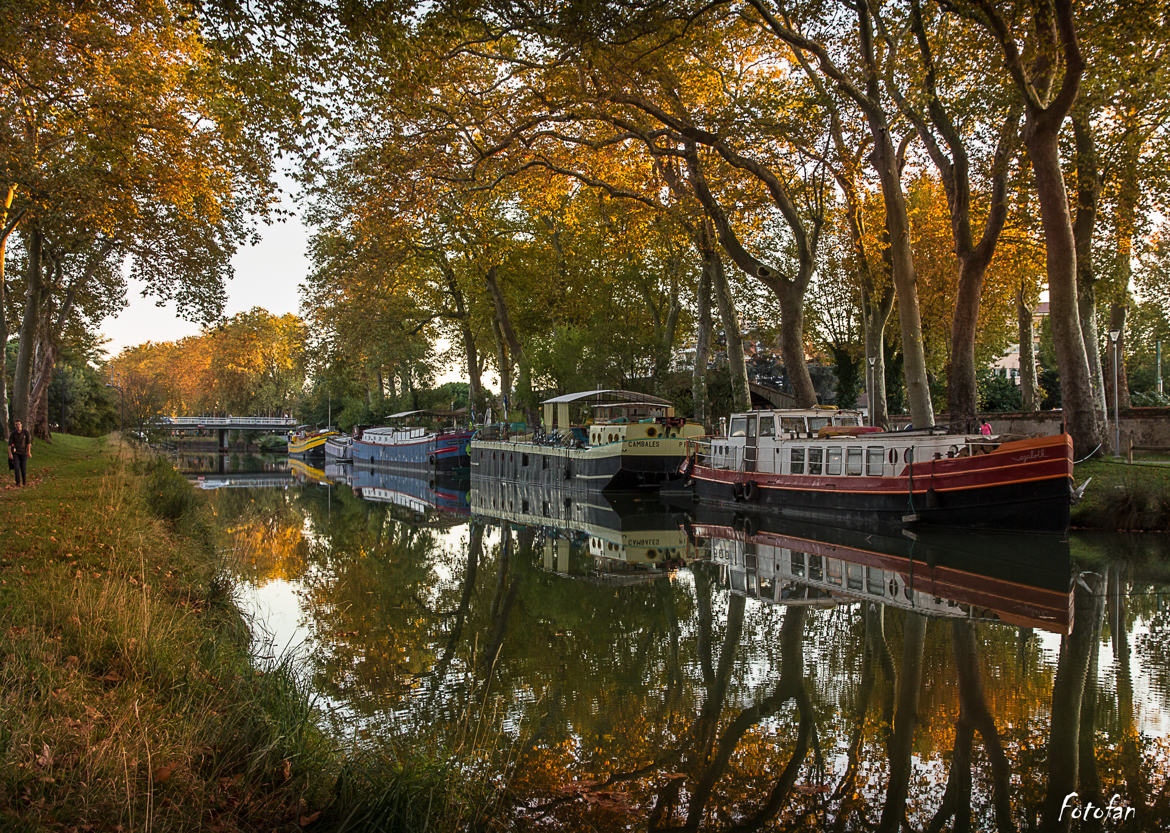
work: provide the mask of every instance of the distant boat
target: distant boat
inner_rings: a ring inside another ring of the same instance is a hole
[[[1072,441],[1068,434],[1012,440],[980,435],[952,435],[941,429],[889,432],[863,425],[858,411],[816,408],[755,411],[731,414],[727,435],[693,443],[684,469],[700,502],[763,505],[786,518],[819,521],[853,527],[923,525],[1064,532],[1069,524],[1073,472]]]
[[[376,466],[426,475],[433,473],[467,473],[469,466],[468,444],[474,432],[448,424],[458,416],[455,412],[424,410],[413,410],[390,415],[387,420],[393,424],[383,427],[359,429],[353,440],[350,452],[354,465]]]
[[[325,456],[325,444],[329,438],[338,436],[338,432],[332,429],[316,430],[305,427],[290,434],[288,448],[289,455],[308,459],[318,459],[323,460]]]
[[[337,434],[326,439],[324,447],[326,460],[332,463],[346,462],[351,461],[351,449],[353,441],[353,437],[347,435]]]
[[[484,477],[561,487],[620,490],[658,485],[678,476],[678,469],[686,454],[686,441],[704,435],[704,427],[676,415],[670,401],[639,392],[600,389],[555,397],[544,401],[541,427],[529,433],[514,435],[508,426],[489,426],[479,430],[471,444],[472,474]],[[584,418],[574,422],[570,412],[572,407],[585,410]]]

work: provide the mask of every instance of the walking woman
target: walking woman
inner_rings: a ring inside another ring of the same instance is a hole
[[[22,421],[16,420],[14,430],[11,434],[8,447],[8,456],[13,465],[14,474],[17,485],[26,485],[27,462],[31,455],[31,435],[23,426]]]

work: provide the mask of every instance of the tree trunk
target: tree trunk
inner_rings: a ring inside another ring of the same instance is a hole
[[[1046,268],[1049,287],[1050,317],[1062,391],[1062,405],[1077,455],[1084,456],[1093,452],[1104,440],[1102,413],[1094,394],[1078,305],[1076,243],[1073,232],[1060,157],[1058,135],[1059,124],[1048,118],[1041,125],[1030,112],[1025,141],[1033,168],[1046,244]]]
[[[1077,201],[1072,230],[1075,244],[1078,308],[1093,394],[1099,408],[1108,412],[1101,360],[1101,346],[1096,314],[1096,289],[1097,277],[1093,259],[1093,241],[1101,188],[1096,150],[1086,109],[1080,108],[1072,114],[1076,153]]]
[[[0,210],[0,348],[6,348],[9,336],[7,313],[6,257],[8,240],[26,212],[22,210],[12,217],[11,209],[16,193],[16,185],[9,185],[2,210]],[[7,372],[0,372],[0,437],[6,446],[10,435],[8,403]]]
[[[656,358],[655,383],[661,387],[669,371],[681,310],[677,285],[672,286],[672,291],[666,317],[660,335],[658,354]]]
[[[516,361],[518,368],[517,396],[530,426],[539,424],[531,384],[531,369],[521,343],[513,326],[507,304],[497,281],[495,267],[490,267],[484,275],[486,285],[493,302],[500,333],[512,358]]]
[[[464,349],[469,386],[469,418],[483,407],[482,385],[478,353],[471,324],[471,318],[464,295],[453,272],[448,267],[445,271],[448,287],[459,323]]]
[[[896,290],[903,351],[903,370],[912,424],[916,429],[934,426],[934,414],[928,380],[916,282],[916,274],[910,242],[910,228],[900,176],[897,154],[891,139],[889,125],[871,115],[869,119],[871,132],[875,141],[874,164],[881,184],[890,251],[893,282]]]
[[[888,429],[890,423],[887,402],[885,352],[885,329],[893,308],[894,292],[886,290],[875,300],[868,291],[863,293],[864,332],[866,356],[867,390],[869,402],[871,424]],[[869,358],[875,359],[873,367],[869,366]]]
[[[793,281],[785,281],[778,295],[780,310],[780,352],[798,407],[813,407],[819,402],[807,365],[804,341],[804,304],[805,288]]]
[[[29,412],[33,416],[32,429],[36,437],[45,441],[51,441],[48,421],[47,394],[56,360],[56,348],[51,339],[44,335],[37,347],[34,363],[35,371],[31,388]]]
[[[509,398],[512,392],[512,365],[506,344],[501,331],[498,319],[493,317],[491,321],[497,356],[497,367],[500,377],[500,394],[498,400],[498,404],[500,411],[499,421],[508,422],[508,412]]]
[[[1035,353],[1033,314],[1026,304],[1022,286],[1017,288],[1016,299],[1016,306],[1018,327],[1020,367],[1019,376],[1023,412],[1033,412],[1039,410],[1038,386]]]
[[[712,285],[726,340],[726,349],[733,399],[733,409],[739,411],[749,410],[751,406],[750,391],[745,358],[738,320],[729,284],[725,272],[722,258],[713,246],[709,246],[710,255],[704,251],[705,268],[710,268]]]
[[[40,318],[43,275],[43,242],[39,226],[32,225],[27,236],[26,247],[28,254],[27,284],[24,313],[13,383],[13,422],[19,420],[27,427],[29,423],[29,412],[32,363]]]
[[[711,323],[711,272],[704,260],[700,274],[698,286],[696,347],[692,372],[692,386],[693,416],[696,421],[706,426],[708,421],[708,394],[706,381],[707,365],[710,351]]]
[[[980,299],[983,283],[984,265],[974,266],[970,258],[961,258],[957,294],[953,316],[948,391],[949,429],[956,433],[974,433],[977,429],[978,400],[976,382],[975,347]]]

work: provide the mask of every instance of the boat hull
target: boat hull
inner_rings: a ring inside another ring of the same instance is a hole
[[[1069,524],[1072,469],[1071,439],[1066,435],[1006,444],[992,453],[970,457],[934,460],[908,465],[898,477],[839,477],[748,472],[694,465],[689,472],[699,501],[766,506],[784,518],[825,522],[859,529],[875,525],[885,528],[909,525],[1064,532]]]
[[[467,475],[470,460],[468,447],[472,434],[469,430],[422,437],[412,440],[390,443],[376,443],[355,439],[350,449],[351,461],[356,465],[427,475],[434,473]]]
[[[288,455],[305,460],[316,460],[323,461],[325,457],[325,446],[330,436],[317,436],[290,440],[288,447]]]
[[[331,462],[347,462],[351,461],[351,451],[352,439],[348,437],[333,437],[326,441],[324,448],[324,453],[327,460]]]

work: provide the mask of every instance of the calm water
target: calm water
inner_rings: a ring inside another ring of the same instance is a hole
[[[1170,544],[1156,536],[1076,535],[1069,541],[1023,536],[879,536],[700,512],[645,499],[619,502],[506,488],[478,489],[338,470],[321,471],[257,458],[207,458],[181,466],[202,476],[214,509],[238,545],[242,596],[264,638],[261,656],[296,650],[335,731],[359,744],[412,743],[456,751],[507,789],[507,827],[523,830],[789,829],[868,830],[951,828],[970,812],[973,830],[1038,829],[1049,805],[1069,819],[1090,800],[1132,806],[1128,820],[1111,816],[1072,829],[1149,830],[1170,828]]]

